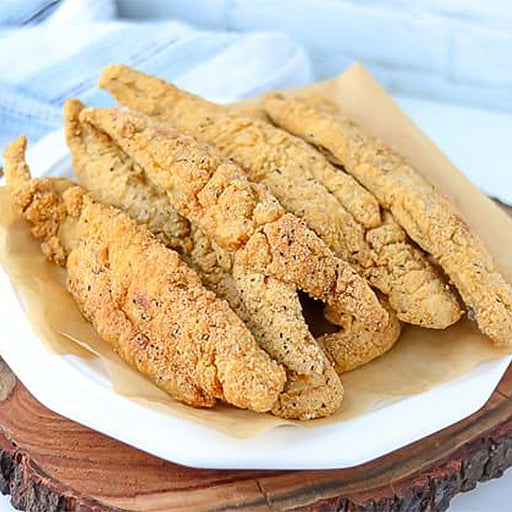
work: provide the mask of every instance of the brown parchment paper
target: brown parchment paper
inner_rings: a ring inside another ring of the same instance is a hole
[[[248,438],[281,425],[312,427],[348,420],[408,395],[425,391],[439,384],[463,375],[482,362],[503,355],[492,348],[490,342],[466,319],[446,330],[437,331],[405,326],[400,340],[389,353],[365,366],[341,376],[346,391],[341,410],[329,418],[304,422],[286,421],[268,414],[258,414],[223,405],[208,410],[191,408],[174,400],[120,360],[97,335],[92,327],[81,315],[73,300],[65,289],[65,272],[45,260],[26,223],[15,214],[7,192],[0,188],[0,262],[11,278],[23,299],[28,319],[49,351],[60,354],[76,354],[86,362],[98,356],[105,363],[114,391],[166,414],[183,416],[238,438]],[[333,80],[312,85],[307,88],[325,94],[339,104],[345,112],[407,157],[413,165],[455,203],[475,231],[481,236],[506,278],[512,282],[512,223],[506,215],[465,178],[397,106],[361,65],[356,64]],[[246,104],[258,105],[256,98]]]

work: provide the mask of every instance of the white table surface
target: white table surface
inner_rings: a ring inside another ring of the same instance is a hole
[[[473,182],[479,186],[486,192],[512,204],[512,116],[502,113],[407,98],[397,98],[399,103],[411,117]],[[456,496],[451,503],[450,512],[512,512],[512,471],[511,469],[500,479],[479,485],[475,490]],[[11,512],[15,510],[10,506],[9,497],[0,497],[0,512]]]

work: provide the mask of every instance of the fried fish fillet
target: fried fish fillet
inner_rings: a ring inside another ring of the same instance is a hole
[[[366,225],[379,225],[380,213],[377,201],[352,178],[346,174],[338,178],[339,183],[334,186],[337,197],[319,182],[310,171],[314,167],[315,172],[322,173],[324,168],[331,166],[323,156],[298,139],[261,121],[246,117],[228,116],[231,122],[219,127],[215,120],[226,112],[224,108],[178,90],[173,98],[169,96],[169,84],[134,72],[142,83],[135,86],[140,92],[143,113],[153,115],[158,112],[168,112],[174,99],[178,102],[179,112],[174,112],[179,121],[176,125],[177,129],[189,131],[209,144],[215,145],[225,156],[235,159],[244,169],[251,181],[266,184],[274,195],[287,210],[307,220],[309,227],[316,231],[338,255],[347,260],[349,253],[357,253],[364,260],[365,254],[363,231],[355,217]],[[111,68],[106,68],[100,84],[109,88],[114,82],[106,78]],[[258,123],[271,129],[261,133]],[[302,152],[296,151],[296,145],[301,146]],[[169,121],[168,116],[163,115],[162,120]],[[144,90],[146,85],[151,94]],[[138,110],[140,105],[132,105]],[[148,105],[154,99],[154,104]]]
[[[240,407],[260,412],[271,410],[285,384],[285,370],[262,350],[242,322],[225,302],[203,287],[196,273],[181,261],[177,253],[167,248],[144,227],[118,209],[97,203],[81,188],[63,180],[32,179],[24,158],[26,140],[20,137],[8,147],[4,153],[7,188],[20,214],[32,224],[34,236],[41,239],[46,256],[67,268],[67,286],[85,317],[92,322],[99,334],[128,364],[147,376],[157,385],[174,397],[193,406],[212,407],[218,399]]]
[[[207,237],[177,213],[165,193],[157,189],[145,177],[144,170],[134,163],[109,136],[90,125],[80,123],[79,116],[84,107],[78,100],[69,100],[64,107],[66,138],[72,156],[74,168],[81,184],[103,203],[114,205],[126,211],[134,218],[145,224],[169,246],[179,248],[184,258],[198,273],[204,284],[229,303],[232,308],[250,329],[259,345],[287,370],[287,385],[272,409],[273,414],[288,418],[309,419],[329,415],[339,408],[343,395],[341,382],[322,350],[313,338],[304,319],[295,288],[276,279],[237,268],[233,271],[230,255],[218,247],[214,248]]]
[[[360,331],[373,332],[373,358],[383,354],[390,346],[385,342],[391,332],[398,334],[399,329],[394,328],[395,319],[388,315],[365,280],[360,278],[347,263],[334,256],[322,240],[302,222],[294,216],[285,212],[263,186],[249,183],[245,176],[233,162],[222,158],[213,148],[200,146],[194,138],[181,134],[168,124],[161,125],[139,115],[124,113],[111,109],[85,109],[80,116],[82,122],[90,123],[107,131],[146,171],[148,178],[167,191],[174,206],[199,226],[210,238],[233,254],[234,267],[241,266],[246,272],[251,270],[291,284],[330,306],[339,318],[347,314],[355,321],[343,323],[353,325],[353,331],[344,337],[344,343],[351,339],[357,353],[360,342]]]
[[[377,288],[387,296],[399,319],[406,322],[432,328],[444,328],[458,320],[462,313],[457,299],[445,281],[429,262],[423,253],[410,243],[405,234],[389,215],[382,217],[376,198],[354,181],[347,180],[347,174],[331,165],[318,151],[292,135],[252,116],[246,117],[229,112],[224,108],[180,90],[170,84],[123,66],[108,66],[99,81],[101,86],[111,92],[121,103],[189,132],[208,143],[215,145],[222,153],[238,162],[252,181],[265,183],[286,209],[305,220],[310,228],[320,235],[335,253],[348,261]]]
[[[347,315],[339,315],[327,308],[326,316],[329,321],[340,328],[337,332],[324,334],[317,339],[318,343],[323,347],[336,363],[336,369],[340,374],[359,367],[374,359],[376,353],[383,354],[392,348],[401,333],[401,326],[394,311],[386,300],[382,300],[382,304],[387,308],[389,315],[388,327],[377,336],[366,328],[365,324]],[[357,343],[353,342],[356,336]]]
[[[512,288],[497,270],[491,256],[478,237],[474,234],[453,205],[445,198],[402,157],[375,137],[365,132],[357,124],[340,113],[336,113],[309,103],[308,98],[286,98],[281,96],[268,99],[265,108],[276,123],[313,144],[323,148],[334,161],[340,164],[377,197],[383,206],[389,210],[411,238],[423,249],[434,257],[452,281],[483,333],[489,336],[497,347],[512,347]]]
[[[106,134],[96,131],[93,137],[90,132],[83,132],[78,122],[78,115],[84,106],[77,100],[67,101],[65,106],[66,136],[75,169],[86,168],[88,172],[79,175],[81,184],[88,190],[93,190],[96,183],[102,190],[100,202],[122,208],[134,219],[146,225],[153,234],[167,245],[181,253],[191,251],[193,236],[189,222],[171,207],[167,196],[146,180],[142,169],[122,153]],[[89,135],[89,145],[82,140],[83,135]],[[112,174],[117,179],[109,179]]]
[[[257,161],[253,171],[248,173],[250,178],[267,184],[288,209],[306,219],[310,227],[314,227],[340,256],[346,258],[352,256],[351,261],[368,266],[368,247],[364,238],[364,229],[345,208],[339,200],[347,197],[341,191],[361,200],[359,211],[364,210],[371,213],[365,217],[352,207],[351,212],[365,224],[377,224],[379,219],[379,208],[375,199],[353,181],[344,182],[339,176],[334,176],[329,183],[336,197],[306,172],[311,164],[317,172],[324,175],[329,165],[324,158],[301,141],[266,124],[271,129],[271,135],[276,133],[280,136],[270,145],[265,141],[273,137],[260,136],[256,128],[255,138],[263,143],[263,147],[252,144],[251,121],[247,130],[242,131],[235,144],[229,143],[227,148],[240,149],[245,163],[256,155]],[[346,368],[353,368],[385,353],[399,337],[400,327],[394,311],[389,311],[389,318],[386,326],[379,330],[366,327],[365,321],[357,321],[350,315],[337,317],[340,322],[340,341],[346,349],[352,345],[353,350],[335,350],[337,333],[330,335],[326,346],[340,373]],[[177,98],[183,101],[182,109],[176,116],[186,122],[185,127],[189,129],[191,125],[202,127],[205,117],[208,124],[224,112],[223,108],[179,91]],[[135,79],[140,78],[151,93],[134,96],[144,104],[144,111],[153,114],[163,106],[159,102],[166,102],[169,85],[152,78],[135,73]],[[409,297],[396,308],[405,319],[415,322],[417,316],[412,316]],[[424,312],[420,311],[418,323],[434,324],[430,310]],[[217,144],[219,138],[214,126],[214,132],[209,135],[208,142]],[[401,286],[392,292],[392,298],[402,299]],[[302,149],[300,166],[295,163],[295,151]],[[393,252],[388,250],[386,255],[380,254],[379,264]],[[367,361],[357,355],[363,353],[363,347],[370,347],[373,351],[364,349]],[[228,130],[223,136],[225,140],[231,136],[233,130]],[[228,152],[228,156],[241,157]],[[135,88],[139,89],[141,84],[137,83]],[[196,120],[195,115],[203,116]],[[133,92],[128,88],[126,93]]]
[[[258,123],[253,125],[250,121],[254,114],[249,117],[240,116],[238,125],[224,126],[216,133],[222,138],[218,142],[219,148],[241,161],[249,161],[254,170],[251,179],[257,181],[275,180],[276,184],[274,194],[283,204],[288,197],[286,193],[287,182],[291,181],[308,197],[314,198],[309,189],[316,186],[318,194],[325,195],[322,191],[325,187],[315,185],[314,175],[323,175],[329,164],[324,158],[301,141],[278,130],[263,130]],[[215,123],[215,117],[227,111],[225,108],[178,89],[162,80],[140,73],[127,67],[114,65],[105,68],[100,79],[100,86],[112,92],[120,102],[125,104],[148,115],[161,117],[165,120],[172,114],[180,118],[177,127],[181,129],[187,128],[196,135],[200,136],[191,127],[208,130],[208,123]],[[359,222],[368,227],[378,225],[380,216],[379,206],[375,198],[346,173],[340,173],[330,179],[333,194],[344,207]],[[262,144],[255,149],[262,151],[261,158],[266,162],[252,162],[258,152],[253,150],[255,143]],[[284,176],[287,180],[280,182],[279,176]],[[284,189],[278,195],[279,188]],[[205,141],[213,143],[205,137]],[[291,155],[295,161],[289,160]]]
[[[85,108],[80,115],[80,121],[91,124],[111,136],[127,154],[145,169],[147,177],[157,186],[165,190],[174,207],[220,246],[231,252],[234,264],[268,275],[295,286],[328,305],[335,311],[365,321],[369,329],[379,330],[387,323],[388,317],[368,283],[358,275],[348,263],[334,255],[320,238],[295,216],[286,212],[264,186],[250,182],[235,163],[222,157],[213,147],[200,145],[193,137],[180,133],[170,125],[156,123],[143,116],[110,108]]]

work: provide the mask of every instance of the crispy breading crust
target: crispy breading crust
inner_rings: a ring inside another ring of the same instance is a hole
[[[185,259],[198,273],[205,285],[226,300],[251,331],[259,345],[287,369],[287,385],[271,412],[286,418],[308,419],[329,415],[339,408],[343,394],[343,388],[331,365],[309,332],[295,288],[276,279],[240,269],[232,274],[232,263],[230,254],[214,244],[193,225],[184,231],[181,223],[167,222],[166,218],[175,219],[178,215],[164,192],[157,191],[158,200],[155,206],[153,193],[147,193],[147,189],[155,190],[153,186],[145,177],[142,168],[135,172],[136,165],[109,136],[89,125],[81,125],[78,116],[84,106],[77,100],[71,100],[65,104],[64,111],[67,142],[72,154],[75,171],[81,183],[93,193],[100,201],[118,206],[140,221],[146,223],[151,231],[161,236],[166,245],[179,246]],[[163,224],[168,229],[160,229]]]
[[[280,393],[277,401],[272,409],[272,413],[283,418],[307,420],[322,417],[328,416],[333,413],[331,401],[335,400],[340,403],[343,396],[343,389],[339,384],[339,377],[332,365],[327,365],[321,379],[317,378],[318,383],[310,376],[291,373],[288,378],[284,390]],[[326,401],[326,389],[330,389],[329,401]],[[313,415],[310,411],[315,411]]]
[[[112,92],[119,101],[148,115],[160,117],[168,122],[171,114],[180,129],[185,129],[206,141],[215,145],[246,168],[252,181],[273,182],[274,195],[289,209],[285,202],[289,196],[286,190],[290,182],[313,198],[313,193],[308,191],[313,187],[317,194],[327,197],[331,194],[314,179],[323,175],[330,166],[324,157],[300,140],[272,127],[253,114],[247,117],[238,116],[228,117],[221,126],[215,118],[225,113],[226,109],[180,90],[160,79],[140,73],[125,66],[114,65],[104,68],[100,81],[100,86]],[[360,222],[367,227],[378,225],[380,216],[378,202],[348,174],[339,173],[331,178],[327,187],[338,201]],[[331,198],[325,206],[337,203]],[[261,161],[257,162],[258,154]]]
[[[343,389],[340,380],[333,367],[310,332],[302,314],[302,308],[295,288],[278,280],[235,265],[233,269],[234,282],[245,312],[244,321],[260,345],[264,349],[287,368],[287,381],[283,390],[272,410],[273,414],[286,418],[306,420],[330,415],[338,409],[343,397]]]
[[[284,284],[278,280],[237,265],[233,269],[234,286],[244,306],[242,317],[259,342],[261,346],[277,360],[295,372],[304,375],[322,375],[327,365],[325,357],[313,338],[303,317],[302,310],[295,287]]]
[[[332,413],[339,405],[342,395],[342,389],[327,360],[312,337],[302,314],[302,307],[294,287],[244,267],[236,266],[233,270],[230,254],[218,254],[219,248],[214,251],[208,238],[193,228],[193,242],[183,247],[194,247],[189,255],[190,264],[197,269],[206,284],[227,300],[248,326],[258,342],[268,353],[289,370],[285,394],[280,396],[277,409],[272,411],[280,416],[306,419]],[[85,158],[74,157],[76,173],[80,176],[86,175],[87,182],[101,199],[110,199],[108,190],[119,189],[117,174],[126,172],[126,165],[120,163],[121,156],[113,162],[109,157],[113,151],[121,152],[120,148],[104,134],[93,144],[91,140],[98,131],[89,125],[80,125],[77,116],[79,112],[75,109],[66,109],[66,124],[75,128],[67,130],[72,137],[68,142],[73,153],[84,153]],[[327,346],[331,355],[339,359],[338,369],[343,370],[347,365],[346,351],[351,339],[355,346],[353,366],[362,363],[359,337],[371,338],[366,343],[374,348],[374,357],[380,355],[391,347],[390,339],[397,340],[399,333],[395,317],[390,322],[390,326],[382,331],[367,331],[361,322],[353,322],[347,317],[339,320],[343,328],[339,335],[344,350],[335,350],[337,335],[331,333]],[[139,202],[143,200],[141,194],[123,194],[121,201],[136,197]],[[81,139],[76,138],[79,131],[92,131]],[[109,145],[110,151],[102,150],[101,145]],[[81,144],[87,144],[89,149],[80,148]],[[145,206],[132,205],[145,211]],[[107,155],[106,160],[100,159],[100,155]]]
[[[147,225],[151,232],[168,246],[181,252],[187,249],[183,244],[190,244],[190,223],[172,208],[167,197],[146,180],[142,169],[123,153],[119,151],[117,145],[105,134],[91,127],[87,130],[83,130],[78,119],[79,112],[85,107],[79,100],[68,100],[64,106],[65,128],[66,140],[71,153],[74,168],[87,170],[79,175],[80,183],[88,190],[90,181],[102,190],[101,201],[116,207],[123,207],[132,218]],[[113,174],[116,179],[112,179]]]
[[[341,328],[338,332],[331,334],[325,334],[316,339],[331,357],[335,363],[337,372],[342,373],[355,369],[382,355],[392,348],[401,333],[401,325],[395,313],[387,301],[383,299],[382,303],[387,307],[389,315],[389,322],[387,328],[379,333],[367,330],[365,324],[354,319],[348,315],[340,315],[327,309],[325,313],[328,320]]]
[[[370,232],[375,227],[380,235],[382,222],[377,201],[372,195],[353,181],[346,181],[347,174],[331,165],[314,149],[290,134],[257,119],[253,116],[229,115],[226,109],[178,89],[173,85],[123,66],[109,66],[104,70],[99,84],[114,94],[122,103],[188,131],[219,148],[223,153],[241,164],[250,179],[267,184],[273,193],[287,209],[305,220],[312,229],[318,233],[335,253],[349,262],[376,287],[389,296],[390,302],[401,320],[430,328],[444,328],[458,320],[462,312],[454,295],[421,252],[407,241],[405,234],[396,225],[393,241],[385,245],[371,243],[378,235]],[[357,199],[364,208],[356,209],[347,196]],[[327,109],[328,103],[316,96],[315,103]],[[385,219],[386,231],[390,231],[392,219]],[[435,301],[426,295],[435,294]],[[361,215],[361,209],[369,215]]]
[[[363,279],[345,262],[332,254],[321,239],[304,224],[291,214],[285,214],[280,219],[264,226],[249,239],[244,248],[237,253],[236,261],[241,265],[259,272],[283,277],[286,281],[293,282],[299,288],[308,292],[311,296],[324,302],[337,312],[351,315],[366,324],[370,330],[379,331],[388,323],[387,314],[382,315],[383,309],[368,283]],[[291,280],[288,276],[294,276]]]
[[[327,150],[333,159],[341,164],[379,199],[416,243],[435,258],[456,287],[467,306],[473,313],[479,328],[492,339],[497,347],[512,347],[512,288],[496,269],[491,256],[478,237],[474,234],[453,205],[445,198],[401,156],[374,137],[366,133],[355,123],[341,114],[337,114],[309,105],[306,99],[288,99],[275,100],[267,109],[274,121],[306,140]]]
[[[68,288],[85,316],[91,321],[101,336],[126,361],[174,397],[195,406],[213,406],[218,398],[239,407],[264,412],[273,407],[285,383],[285,370],[259,348],[251,334],[228,305],[203,287],[198,276],[180,260],[179,256],[152,236],[148,230],[117,209],[96,203],[81,187],[73,186],[61,193],[62,188],[52,180],[31,180],[24,159],[25,139],[19,138],[5,151],[7,187],[21,213],[35,225],[35,233],[45,241],[61,235],[58,225],[70,220],[75,233],[68,248],[63,242],[68,279]],[[52,203],[47,203],[53,188]],[[41,216],[34,215],[40,209]]]
[[[458,297],[454,294],[442,273],[426,258],[425,254],[411,243],[403,229],[399,226],[388,211],[384,211],[382,226],[366,231],[366,240],[371,250],[373,264],[366,268],[360,268],[361,274],[367,278],[373,286],[386,295],[391,306],[401,321],[428,328],[443,329],[455,323],[463,314]]]
[[[371,264],[365,263],[357,253],[351,260],[362,274],[377,288],[388,296],[390,304],[402,321],[425,327],[443,329],[454,323],[461,317],[462,313],[458,298],[444,278],[429,261],[423,252],[408,240],[405,232],[388,212],[384,211],[381,224],[373,229],[367,229],[364,234],[366,247],[369,252]],[[264,107],[275,123],[286,129],[289,121],[283,119],[295,114],[286,109],[286,101],[280,93],[266,96]],[[315,96],[306,99],[312,108],[330,115],[336,107],[325,99],[321,101]],[[332,166],[329,171],[333,174],[340,173],[339,169]]]
[[[217,147],[227,156],[232,157],[240,163],[251,179],[267,184],[287,209],[305,219],[310,227],[320,234],[336,254],[365,268],[371,264],[369,248],[364,238],[363,225],[372,226],[380,223],[379,207],[376,200],[365,190],[338,172],[334,176],[329,170],[330,166],[323,157],[296,138],[267,124],[260,111],[255,113],[250,109],[248,117],[240,118],[240,108],[235,116],[226,116],[224,108],[182,91],[165,82],[122,66],[106,67],[99,84],[114,93],[117,99],[150,115],[169,121],[182,129],[190,131]],[[399,335],[391,320],[384,328],[373,333],[372,340],[375,351],[367,354],[369,360],[380,355],[390,347],[387,341]],[[351,322],[354,345],[358,346],[361,322]],[[345,330],[340,333],[342,343],[346,347],[351,335]],[[431,319],[432,315],[420,312],[418,322]],[[317,178],[327,176],[327,189],[318,182]],[[330,347],[335,345],[336,335],[332,335]],[[380,340],[384,341],[379,349]]]
[[[64,267],[69,250],[64,241],[63,231],[68,219],[68,215],[62,200],[62,195],[65,190],[74,185],[66,179],[60,179],[31,180],[29,168],[25,161],[26,138],[20,137],[5,148],[4,155],[5,166],[4,171],[7,178],[7,185],[16,207],[30,223],[32,233],[36,238],[41,240],[42,251],[49,260]]]
[[[171,201],[178,211],[193,222],[220,245],[233,252],[235,261],[249,269],[254,268],[293,285],[330,305],[335,311],[351,314],[365,323],[369,329],[381,330],[388,322],[387,314],[366,281],[359,276],[348,263],[334,256],[322,240],[295,216],[286,213],[265,188],[251,183],[234,163],[221,157],[213,148],[201,146],[191,137],[181,134],[169,125],[157,124],[142,116],[113,109],[89,109],[81,111],[80,121],[91,123],[109,134],[127,154],[145,168],[148,178],[167,192]]]
[[[220,262],[226,258],[225,251],[217,247],[213,247],[209,239],[177,212],[164,192],[158,189],[146,179],[143,169],[124,153],[110,137],[91,125],[83,126],[79,120],[79,113],[86,107],[79,101],[74,99],[66,102],[64,106],[65,129],[66,141],[70,150],[75,171],[81,185],[90,191],[99,201],[125,210],[132,218],[146,225],[152,233],[169,247],[178,251],[195,269],[200,271],[205,284],[216,287],[222,298],[233,298],[231,291],[234,287],[231,276],[227,275],[222,266],[231,268],[231,262]]]

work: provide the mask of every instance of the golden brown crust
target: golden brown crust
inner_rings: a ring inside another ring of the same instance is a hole
[[[170,127],[153,124],[141,116],[112,109],[89,108],[82,111],[80,118],[85,123],[90,123],[110,135],[135,162],[142,166],[155,185],[168,192],[171,202],[179,212],[194,223],[221,246],[233,251],[243,246],[260,225],[278,218],[283,214],[283,210],[274,198],[261,188],[250,184],[234,163],[224,159],[212,148],[197,143],[191,136],[183,135]]]
[[[66,141],[71,153],[74,170],[80,184],[102,203],[121,208],[137,221],[146,225],[151,232],[169,247],[178,251],[195,270],[199,271],[204,284],[215,287],[218,294],[223,298],[232,298],[234,286],[231,278],[225,271],[231,269],[231,262],[226,260],[226,251],[214,246],[211,241],[186,219],[177,213],[165,193],[159,190],[145,177],[144,170],[128,157],[110,137],[90,124],[85,125],[79,122],[79,114],[85,107],[80,101],[73,99],[66,102],[64,106],[64,113]]]
[[[190,224],[184,217],[180,216],[170,204],[168,198],[144,178],[143,170],[122,152],[114,141],[104,133],[91,126],[84,127],[79,121],[79,114],[85,107],[79,100],[73,99],[66,102],[64,106],[65,131],[66,141],[71,153],[74,169],[80,184],[89,190],[101,191],[101,201],[110,205],[123,208],[133,218],[139,222],[146,224],[153,234],[163,241],[166,245],[181,252],[187,249],[183,244],[190,244]]]
[[[419,250],[408,242],[403,231],[400,240],[378,248],[370,242],[375,236],[369,230],[383,226],[377,200],[344,172],[329,164],[324,157],[307,144],[293,136],[264,122],[260,116],[249,115],[245,117],[235,110],[235,115],[227,114],[226,109],[178,89],[173,85],[122,66],[109,66],[103,72],[100,85],[114,94],[118,100],[127,105],[192,133],[201,139],[216,146],[225,155],[240,163],[251,180],[265,183],[286,209],[304,219],[337,255],[347,260],[379,290],[388,295],[401,320],[430,328],[444,328],[459,319],[462,313],[456,298]],[[321,97],[315,96],[309,100],[328,111],[333,107]],[[435,299],[426,298],[426,282],[429,291],[435,295]],[[403,272],[399,268],[408,268],[409,273]],[[388,231],[390,221],[386,221]]]
[[[4,151],[5,170],[7,189],[12,197],[17,208],[30,223],[33,236],[40,240],[42,250],[49,260],[54,262],[61,266],[65,266],[66,260],[69,252],[63,233],[68,216],[62,201],[62,193],[73,184],[67,180],[52,178],[37,180],[30,180],[30,172],[24,157],[27,143],[25,137],[19,137],[9,144]]]
[[[329,151],[333,159],[340,163],[379,199],[416,243],[435,258],[457,288],[466,305],[473,314],[480,329],[491,338],[498,347],[512,347],[512,288],[496,269],[491,256],[451,203],[446,199],[403,158],[376,138],[364,132],[357,124],[340,114],[334,115],[324,110],[308,105],[307,100],[296,99],[274,100],[273,108],[267,108],[273,119],[293,133]]]
[[[301,305],[295,287],[260,273],[235,265],[233,269],[234,282],[245,311],[245,322],[261,346],[279,362],[287,368],[287,383],[272,410],[273,414],[286,418],[306,420],[330,415],[338,409],[343,397],[343,388],[333,367],[311,334],[304,318]]]
[[[434,267],[423,253],[408,240],[406,234],[389,213],[384,210],[381,224],[373,229],[365,230],[365,240],[370,260],[369,264],[359,258],[359,253],[352,260],[360,272],[377,288],[389,297],[390,304],[397,313],[399,319],[405,322],[425,327],[442,329],[454,323],[461,317],[462,313],[457,296],[453,292],[444,278]],[[317,97],[308,96],[306,100],[289,100],[278,94],[268,95],[264,103],[265,109],[276,123],[285,128],[289,127],[300,114],[287,107],[290,101],[295,105],[306,101],[310,108],[327,116],[331,115],[336,107],[325,100],[319,101]],[[330,167],[333,173],[340,172],[334,167]],[[323,130],[324,126],[320,124],[319,130]]]
[[[236,260],[238,264],[262,273],[267,272],[308,292],[311,296],[324,302],[337,312],[351,315],[365,323],[369,329],[379,331],[387,325],[387,317],[375,294],[366,281],[359,276],[349,265],[333,255],[321,239],[306,226],[304,222],[291,214],[285,214],[279,219],[262,227],[256,234],[252,236],[243,249],[237,253]]]
[[[324,201],[323,209],[333,208],[335,213],[339,207],[342,213],[348,210],[359,222],[368,227],[378,225],[380,215],[377,201],[348,174],[340,172],[329,181],[328,190],[316,180],[327,172],[331,166],[325,158],[299,139],[271,126],[251,109],[248,116],[240,115],[240,110],[234,115],[223,116],[221,122],[218,118],[226,113],[226,109],[178,89],[173,85],[123,66],[106,66],[100,79],[100,86],[112,92],[120,102],[146,114],[174,124],[180,129],[189,131],[206,142],[213,144],[227,156],[237,161],[245,170],[253,181],[266,183],[285,207],[292,212],[292,207],[286,203],[290,198],[290,187],[297,191],[297,195],[306,194],[309,200]],[[324,230],[320,222],[311,227],[316,230]],[[322,220],[329,225],[329,219]],[[342,231],[338,236],[344,236]]]
[[[243,266],[249,268],[256,264],[259,272],[266,273],[295,286],[324,301],[336,310],[354,315],[367,323],[368,328],[378,330],[387,325],[387,314],[366,282],[344,261],[335,257],[322,240],[291,214],[287,214],[265,188],[251,183],[234,163],[224,159],[212,148],[199,145],[192,137],[182,135],[169,125],[155,124],[141,116],[112,109],[85,109],[81,114],[81,120],[107,132],[127,154],[144,167],[149,178],[159,187],[167,191],[169,198],[178,211],[193,222],[218,244],[231,251]]]
[[[151,231],[165,235],[162,239],[166,244],[180,247],[184,258],[198,273],[204,284],[221,297],[226,299],[232,308],[250,329],[259,345],[276,360],[285,366],[287,373],[286,392],[279,399],[272,412],[285,418],[309,419],[330,414],[339,407],[343,394],[343,389],[337,376],[332,376],[332,367],[309,332],[295,288],[271,277],[239,269],[232,274],[232,263],[230,254],[215,244],[192,224],[187,232],[177,223],[165,223],[166,216],[173,220],[177,214],[164,193],[158,192],[164,199],[160,198],[156,206],[148,204],[154,197],[145,191],[151,185],[140,170],[135,181],[125,176],[136,166],[109,136],[89,125],[81,125],[78,116],[83,107],[78,101],[74,100],[65,105],[65,119],[68,144],[72,153],[75,171],[81,181],[100,201],[120,207],[140,221],[146,223]],[[163,224],[170,228],[165,230],[158,228]],[[138,189],[127,192],[127,188]]]
[[[405,232],[396,222],[389,212],[384,211],[382,226],[366,231],[366,242],[371,249],[372,265],[360,270],[370,283],[387,296],[389,303],[401,321],[428,328],[443,329],[451,325],[461,317],[462,311],[458,298],[448,284],[445,277],[428,260],[425,255],[408,240]]]
[[[236,265],[233,270],[234,283],[244,306],[246,323],[257,339],[262,347],[277,360],[296,373],[307,375],[322,375],[326,365],[325,357],[313,338],[303,317],[301,305],[294,287],[249,269]]]
[[[384,298],[380,301],[388,309],[389,319],[387,327],[379,332],[367,330],[364,323],[353,319],[348,315],[340,316],[327,308],[326,317],[332,323],[342,328],[338,331],[331,334],[323,334],[318,340],[335,364],[336,371],[340,374],[357,368],[382,355],[391,349],[400,336],[401,326],[396,314]]]
[[[305,219],[310,227],[316,231],[338,255],[364,268],[371,264],[370,253],[362,225],[371,226],[379,225],[380,220],[379,207],[375,198],[346,175],[329,173],[330,166],[324,158],[307,145],[286,133],[269,125],[262,113],[250,109],[245,118],[240,116],[240,109],[236,109],[238,115],[226,115],[224,108],[196,97],[160,80],[122,66],[106,67],[99,84],[114,94],[118,100],[151,116],[168,121],[181,129],[189,131],[220,149],[224,154],[238,161],[252,180],[266,183],[286,208]],[[377,335],[397,340],[397,331],[389,331],[389,324]],[[316,178],[329,176],[327,189]],[[354,330],[354,344],[359,335]],[[350,336],[344,331],[346,343]],[[380,353],[377,348],[375,357]],[[369,360],[373,357],[368,353]]]
[[[180,260],[177,254],[165,248],[135,223],[117,211],[98,204],[86,204],[80,216],[80,243],[68,258],[69,289],[77,299],[85,316],[93,322],[101,336],[111,343],[131,365],[152,378],[160,386],[193,405],[213,405],[217,397],[240,407],[265,412],[272,407],[284,383],[284,371],[263,352],[228,305],[204,289],[197,275]],[[114,344],[120,330],[116,317],[121,315],[137,329],[142,337],[132,338],[125,344]],[[105,316],[111,306],[115,317]]]
[[[55,212],[54,223],[59,224],[72,218],[77,232],[72,241],[66,263],[68,274],[68,287],[85,316],[92,322],[99,333],[128,363],[149,377],[164,390],[181,400],[196,406],[212,406],[218,398],[237,406],[258,411],[268,411],[273,407],[285,383],[285,371],[258,347],[253,337],[229,306],[203,287],[197,274],[185,265],[175,252],[167,248],[153,237],[148,230],[117,209],[95,203],[84,190],[76,186],[67,189],[63,194],[55,187],[58,202],[47,208],[46,203],[39,203],[39,188],[34,186],[26,167],[22,167],[23,153],[15,144],[5,154],[8,165],[8,188],[19,206],[18,197],[24,197],[32,190],[37,190],[30,205],[35,209],[42,205],[47,220]],[[44,186],[51,190],[51,180],[43,180]]]
[[[272,408],[272,413],[283,418],[307,420],[322,417],[328,416],[336,411],[341,403],[343,398],[343,388],[339,383],[339,377],[332,365],[328,363],[322,376],[314,376],[291,373],[289,375],[284,389],[280,394],[277,401]],[[331,390],[327,395],[326,390]]]

